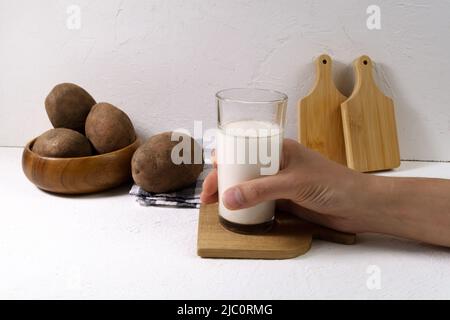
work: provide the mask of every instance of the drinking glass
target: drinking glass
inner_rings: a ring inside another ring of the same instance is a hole
[[[264,176],[277,174],[279,172],[287,106],[287,95],[278,91],[263,89],[233,88],[220,91],[216,95],[218,114],[218,127],[216,156],[218,175],[219,212],[219,221],[227,229],[235,232],[247,234],[263,233],[271,229],[274,223],[275,201],[266,201],[249,208],[237,210],[230,210],[223,204],[223,194],[227,189],[249,180],[260,178]],[[242,199],[242,193],[238,193],[236,199]]]

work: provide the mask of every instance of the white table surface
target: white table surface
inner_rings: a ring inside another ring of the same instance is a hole
[[[345,246],[316,240],[308,254],[295,259],[277,261],[247,260],[203,259],[196,255],[197,218],[199,210],[140,207],[128,193],[128,186],[97,195],[71,197],[51,195],[38,189],[27,180],[21,169],[22,148],[0,148],[0,298],[19,298],[132,299],[241,299],[378,298],[450,298],[450,249],[443,248],[380,235],[359,235],[357,245]],[[399,176],[421,176],[450,178],[450,163],[403,162],[401,168],[388,174]],[[380,271],[380,289],[367,285],[373,265]]]

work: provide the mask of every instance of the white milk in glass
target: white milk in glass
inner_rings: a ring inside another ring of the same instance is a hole
[[[258,178],[265,175],[272,175],[278,173],[281,154],[282,132],[277,124],[269,122],[249,120],[225,123],[218,131],[217,143],[218,184],[219,200],[219,214],[226,220],[233,223],[248,225],[260,224],[273,220],[275,205],[275,201],[267,201],[250,208],[238,210],[228,210],[224,205],[222,199],[222,194],[229,188],[246,181]]]

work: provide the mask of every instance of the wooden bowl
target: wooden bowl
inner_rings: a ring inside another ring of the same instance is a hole
[[[118,186],[126,182],[131,180],[131,159],[135,151],[139,145],[139,140],[122,149],[110,153],[87,157],[67,158],[57,158],[43,157],[32,151],[32,147],[36,139],[28,143],[24,150],[22,158],[22,167],[25,174],[31,182],[41,189],[55,193],[68,194],[83,194],[99,192]]]

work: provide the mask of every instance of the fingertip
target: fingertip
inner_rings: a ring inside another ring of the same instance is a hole
[[[216,149],[212,149],[211,152],[211,159],[213,167],[213,168],[217,168],[217,164]]]
[[[207,195],[203,193],[200,195],[200,199],[201,203],[205,204],[209,204],[216,203],[218,200],[218,195],[216,194],[211,195]]]
[[[204,193],[207,195],[211,195],[216,193],[218,189],[217,174],[217,170],[214,170],[209,173],[209,174],[205,179],[202,185],[202,193]]]
[[[244,203],[244,199],[243,198],[242,193],[238,187],[232,187],[224,192],[223,195],[223,200],[222,200],[226,208],[230,209],[231,210],[236,210],[242,207]]]

